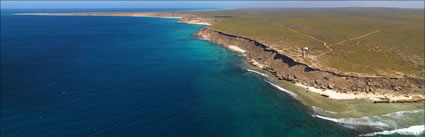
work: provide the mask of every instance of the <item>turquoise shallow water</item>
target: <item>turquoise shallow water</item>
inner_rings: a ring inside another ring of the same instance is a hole
[[[139,136],[214,137],[218,136],[229,137],[320,136],[332,137],[357,135],[358,131],[337,124],[329,121],[312,117],[310,110],[288,95],[265,82],[263,77],[248,71],[244,67],[242,57],[220,46],[199,39],[192,34],[204,26],[177,23],[175,19],[120,17],[50,16],[16,16],[4,14],[1,18],[1,133],[2,137],[21,137],[38,136],[55,137],[94,136],[98,137]]]

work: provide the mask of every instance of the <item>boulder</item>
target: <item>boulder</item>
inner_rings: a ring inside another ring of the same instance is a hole
[[[332,84],[328,84],[328,88],[331,89],[335,88],[334,87],[334,85]]]
[[[325,94],[320,94],[321,96],[329,98],[328,97],[330,96]]]

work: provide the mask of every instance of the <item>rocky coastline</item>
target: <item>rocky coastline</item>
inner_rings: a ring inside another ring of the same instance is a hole
[[[369,99],[377,103],[396,103],[423,102],[425,99],[423,94],[424,90],[423,85],[425,81],[424,79],[407,77],[403,78],[381,77],[367,77],[351,76],[323,70],[312,68],[307,65],[295,61],[289,57],[263,44],[251,39],[222,32],[206,27],[196,33],[196,35],[212,42],[226,47],[235,46],[245,51],[244,54],[251,65],[259,67],[263,70],[268,71],[280,80],[285,80],[304,87],[309,90],[314,90],[319,94],[325,97],[329,97],[335,94],[347,95],[352,96],[348,98],[335,96],[330,98],[339,99],[357,99],[364,98]]]
[[[266,45],[252,39],[223,32],[207,27],[219,21],[218,20],[199,17],[194,15],[177,13],[154,12],[150,13],[149,12],[139,13],[124,12],[120,13],[24,13],[18,15],[65,15],[88,16],[124,16],[147,17],[174,18],[179,18],[180,23],[208,25],[194,34],[198,36],[212,42],[231,49],[236,49],[244,54],[251,65],[258,67],[265,71],[269,72],[278,79],[289,81],[297,85],[305,88],[307,92],[312,91],[322,96],[337,99],[368,99],[376,103],[398,103],[425,102],[425,90],[425,78],[403,77],[373,77],[348,75],[320,69],[298,62],[293,59]]]

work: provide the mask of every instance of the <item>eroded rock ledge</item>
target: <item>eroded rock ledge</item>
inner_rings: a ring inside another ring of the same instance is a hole
[[[407,77],[403,78],[368,77],[350,76],[312,68],[305,64],[299,63],[271,48],[254,40],[214,30],[207,27],[195,33],[199,36],[210,41],[227,47],[232,46],[236,46],[245,51],[244,53],[251,64],[271,73],[279,79],[284,80],[314,88],[324,90],[322,95],[326,95],[325,90],[332,90],[341,93],[351,93],[355,95],[359,94],[382,95],[378,98],[373,99],[377,103],[388,103],[415,102],[424,101],[424,85],[425,79]]]

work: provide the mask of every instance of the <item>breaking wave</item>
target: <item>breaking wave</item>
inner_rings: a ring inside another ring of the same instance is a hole
[[[380,132],[376,132],[367,134],[360,135],[363,136],[384,135],[389,134],[395,134],[395,133],[403,135],[418,135],[424,132],[424,125],[411,126],[405,129],[407,123],[418,120],[411,116],[413,115],[423,115],[424,111],[422,108],[418,110],[406,111],[400,111],[386,114],[378,116],[369,116],[358,118],[333,118],[317,115],[313,115],[311,116],[330,121],[332,121],[349,128],[354,128],[364,126],[376,128],[377,130],[381,130]]]
[[[404,114],[408,114],[417,113],[424,112],[424,110],[422,109],[418,109],[420,110],[405,111],[400,111],[392,113],[381,115],[384,116],[399,117],[403,116]]]
[[[338,118],[340,119],[335,118],[331,118],[318,115],[313,115],[311,116],[331,121],[342,124],[345,124],[349,126],[347,127],[352,127],[352,125],[357,126],[374,126],[383,129],[388,128],[395,129],[400,126],[400,124],[399,126],[401,120],[408,120],[408,119],[405,115],[407,114],[422,113],[425,111],[422,109],[419,110],[405,111],[403,111],[395,112],[378,116],[369,116],[358,118]]]
[[[384,135],[396,134],[403,135],[409,135],[418,136],[424,133],[425,129],[425,125],[417,125],[415,126],[411,126],[407,128],[397,129],[393,130],[385,131],[376,132],[367,134],[359,135],[362,136],[367,136]]]
[[[255,73],[264,77],[270,77],[268,75],[254,70],[248,69],[247,70],[247,71]]]
[[[267,74],[256,71],[255,70],[247,69],[247,71],[255,73],[262,76],[266,78],[266,79],[263,80],[268,83],[272,86],[276,88],[277,88],[277,89],[289,94],[291,96],[297,99],[297,95],[294,93],[279,86],[268,80],[266,80],[270,78]]]
[[[381,127],[385,128],[386,127],[393,127],[393,124],[395,123],[385,123],[383,122],[370,117],[354,118],[341,118],[339,119],[326,117],[318,115],[313,115],[313,117],[315,117],[331,121],[342,124],[347,127],[352,128],[353,128],[356,126],[368,126]]]
[[[295,98],[297,98],[297,95],[294,93],[279,86],[265,79],[263,80],[268,83],[274,87],[289,94],[291,96]]]
[[[392,134],[409,135],[418,136],[425,133],[424,125],[418,125],[412,126],[405,128],[401,128],[400,121],[407,119],[406,113],[407,114],[424,113],[425,109],[417,109],[419,110],[405,111],[400,111],[386,114],[378,116],[369,116],[357,118],[332,118],[319,115],[311,115],[314,117],[335,122],[349,128],[355,128],[359,126],[363,126],[374,127],[382,131],[365,134],[359,135],[362,136],[389,135]],[[275,84],[267,79],[270,78],[267,74],[256,71],[255,70],[247,69],[247,71],[255,73],[266,78],[263,80],[279,90],[284,92],[288,94],[296,99],[299,97],[294,93]],[[324,110],[318,107],[312,106],[312,109],[316,112],[324,112],[332,114],[343,113],[350,113],[348,112],[336,112]],[[395,129],[393,130],[387,130],[389,129]]]

